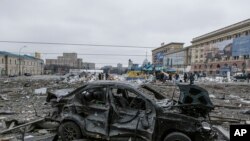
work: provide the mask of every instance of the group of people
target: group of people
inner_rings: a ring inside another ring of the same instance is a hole
[[[98,75],[98,79],[101,80],[109,80],[109,74],[107,73],[99,73]]]
[[[178,73],[172,74],[173,73],[169,73],[162,71],[160,73],[154,74],[157,76],[155,77],[159,79],[158,80],[162,81],[164,84],[167,80],[172,82],[173,81],[178,81],[180,77]]]
[[[155,75],[156,79],[157,79],[163,83],[167,82],[167,81],[175,83],[178,82],[182,82],[184,79],[184,81],[186,84],[189,79],[190,83],[190,84],[194,84],[195,76],[196,78],[195,74],[191,73],[184,73],[183,80],[180,79],[180,75],[177,73],[169,73],[162,71],[161,72],[155,73]]]

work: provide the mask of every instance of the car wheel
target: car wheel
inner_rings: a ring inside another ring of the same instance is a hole
[[[164,141],[191,141],[191,139],[186,135],[182,133],[178,132],[174,132],[172,133],[171,133],[165,137]]]
[[[61,136],[62,141],[71,141],[77,139],[81,139],[82,137],[82,135],[80,127],[76,124],[74,122],[68,121],[69,122],[65,122],[60,125],[58,130],[59,134],[59,136]]]

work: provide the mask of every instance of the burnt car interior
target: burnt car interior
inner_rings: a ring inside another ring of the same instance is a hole
[[[145,110],[146,108],[145,101],[142,100],[139,96],[140,95],[137,95],[133,92],[129,90],[120,88],[111,88],[112,90],[112,94],[115,100],[115,102],[118,107],[127,108],[138,109]]]

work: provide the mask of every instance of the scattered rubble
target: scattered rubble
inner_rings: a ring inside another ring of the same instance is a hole
[[[41,122],[31,123],[45,117],[52,111],[51,105],[46,102],[47,92],[53,92],[59,98],[65,95],[89,81],[93,81],[97,79],[97,77],[93,75],[81,75],[83,76],[66,77],[63,79],[59,76],[42,76],[20,77],[8,79],[0,78],[0,140],[20,140],[24,138],[27,140],[33,140],[38,137],[42,139],[54,139],[57,123],[49,122]],[[250,88],[250,84],[238,82],[236,83],[232,82],[224,83],[214,79],[212,80],[203,80],[195,83],[209,91],[209,96],[215,107],[211,114],[211,118],[214,124],[222,127],[228,130],[231,123],[250,123],[250,94],[249,96]],[[141,80],[129,81],[132,83],[139,83],[137,84],[149,83],[159,92],[170,98],[176,98],[179,94],[178,88],[173,84],[168,82],[163,84],[161,83],[154,83],[150,80]],[[118,76],[114,75],[113,80],[125,80],[123,76]],[[23,135],[23,126],[25,126],[29,123],[29,126]],[[21,129],[15,129],[21,127]],[[31,132],[26,132],[30,130]],[[163,100],[162,103],[164,105]]]

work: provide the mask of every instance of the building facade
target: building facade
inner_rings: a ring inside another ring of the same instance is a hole
[[[191,64],[191,70],[194,72],[203,72],[209,75],[213,75],[224,74],[228,72],[235,73],[240,71],[243,72],[249,72],[250,70],[249,58],[250,52],[250,19],[243,21],[217,30],[203,35],[192,39],[192,46],[188,52],[188,56],[190,60]]]
[[[83,64],[82,59],[78,58],[77,57],[77,53],[63,53],[63,56],[58,56],[57,59],[46,59],[46,65],[51,65],[66,66],[74,68],[82,68],[83,66]]]
[[[95,63],[83,62],[82,66],[84,70],[85,69],[89,69],[94,70],[95,68]]]
[[[176,69],[176,71],[181,73],[189,71],[190,62],[188,60],[188,55],[189,47],[185,47],[185,48],[173,51],[170,52],[164,55],[163,64],[164,67],[167,68],[172,68]]]
[[[184,43],[181,43],[173,42],[165,45],[163,42],[161,45],[162,46],[153,50],[152,51],[152,63],[156,66],[163,66],[163,64],[164,56],[168,53],[173,51],[178,50],[183,48]]]
[[[22,75],[25,73],[29,73],[33,75],[39,75],[43,74],[44,65],[44,61],[42,59],[38,58],[40,56],[34,56],[36,57],[25,55],[21,55],[13,54],[8,52],[0,51],[0,76],[18,75]]]
[[[63,55],[62,56],[58,56],[57,59],[46,59],[46,63],[45,70],[46,72],[52,74],[56,73],[60,74],[64,74],[68,73],[70,69],[95,69],[95,63],[83,62],[83,60],[82,59],[77,57],[77,53],[63,53]]]

